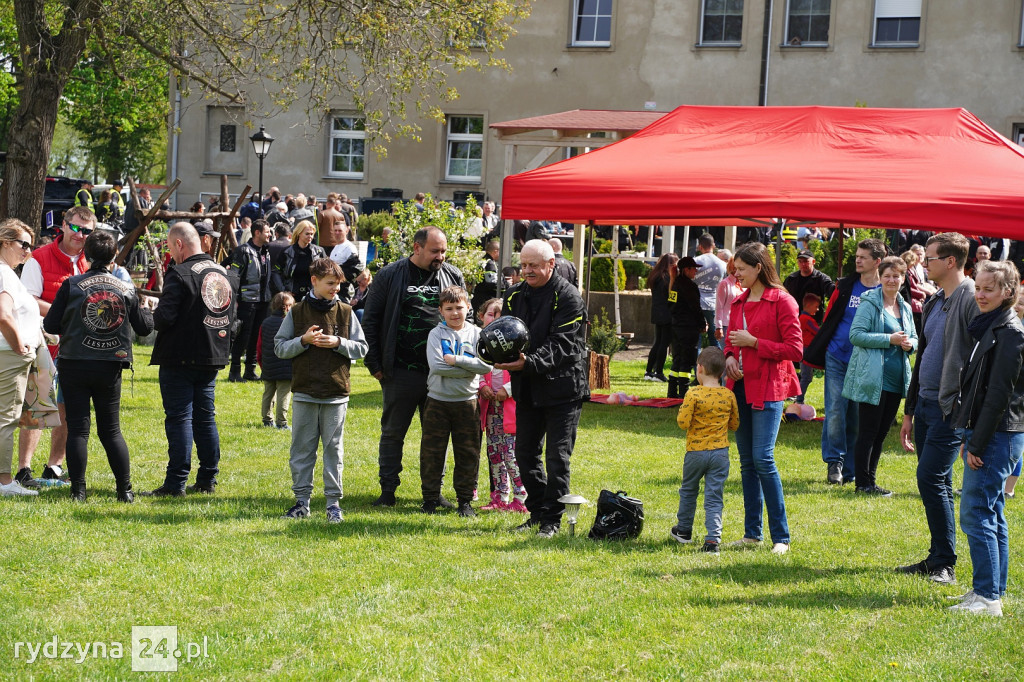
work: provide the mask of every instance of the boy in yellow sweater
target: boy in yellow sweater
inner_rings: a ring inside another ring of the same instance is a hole
[[[704,497],[706,536],[702,551],[718,554],[722,525],[723,491],[729,472],[728,431],[737,429],[739,424],[738,408],[734,393],[719,384],[725,368],[725,356],[718,347],[710,346],[702,351],[697,360],[696,372],[699,385],[688,390],[678,413],[677,422],[681,429],[687,431],[687,450],[685,455],[677,523],[670,531],[670,537],[685,545],[692,541],[692,527],[701,478],[705,481]]]

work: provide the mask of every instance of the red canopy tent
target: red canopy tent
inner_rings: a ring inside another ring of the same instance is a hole
[[[682,106],[624,140],[581,156],[505,178],[502,199],[503,219],[545,219],[580,224],[737,224],[726,219],[777,217],[792,220],[818,220],[852,225],[958,231],[1010,238],[1024,238],[1024,151],[964,109],[885,109],[822,107],[720,107]]]

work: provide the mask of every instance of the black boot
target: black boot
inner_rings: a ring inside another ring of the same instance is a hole
[[[246,366],[246,370],[241,380],[248,382],[252,382],[259,381],[260,377],[256,373],[255,369],[255,365]]]
[[[679,379],[673,375],[668,378],[668,389],[667,398],[679,398]]]
[[[71,500],[77,502],[83,502],[87,501],[86,486],[84,482],[71,482],[71,490],[70,492]]]
[[[228,382],[242,382],[243,380],[241,373],[240,367],[236,366],[232,366],[229,372]]]
[[[135,499],[131,481],[117,484],[117,501],[128,504],[133,503]]]

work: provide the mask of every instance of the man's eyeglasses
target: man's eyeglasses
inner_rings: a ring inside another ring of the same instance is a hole
[[[89,236],[94,230],[93,229],[71,223],[65,223],[73,232],[79,233],[85,236]]]
[[[927,257],[927,255],[924,259],[924,264],[926,265],[930,263],[931,261],[944,260],[950,256],[942,257]]]

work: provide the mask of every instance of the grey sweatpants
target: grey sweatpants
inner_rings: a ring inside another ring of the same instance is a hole
[[[700,480],[704,478],[704,499],[706,535],[706,541],[721,542],[724,485],[727,479],[729,470],[729,461],[728,448],[710,450],[687,451],[684,461],[682,484],[679,490],[680,499],[677,520],[678,526],[683,532],[692,531],[697,496],[699,492]]]
[[[313,477],[319,443],[323,442],[323,470],[324,490],[327,506],[336,503],[342,498],[343,442],[343,432],[348,403],[322,404],[295,399],[292,406],[292,440],[290,452],[290,466],[293,483],[292,487],[296,500],[305,503],[308,508],[313,486]]]

